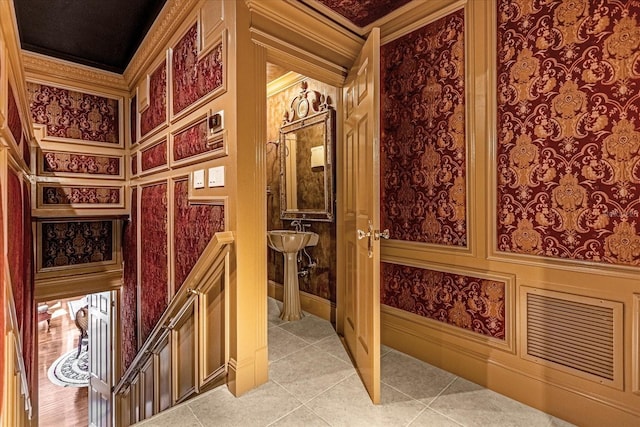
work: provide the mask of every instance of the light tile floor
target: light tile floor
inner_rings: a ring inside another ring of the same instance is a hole
[[[237,399],[224,386],[211,391],[138,424],[145,427],[208,426],[463,426],[572,426],[570,424],[404,354],[383,346],[381,357],[381,406],[372,404],[341,343],[330,323],[312,315],[307,315],[299,321],[285,322],[278,318],[280,302],[269,298],[269,349],[270,379],[267,383]]]

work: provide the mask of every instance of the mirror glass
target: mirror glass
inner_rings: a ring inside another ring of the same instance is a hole
[[[335,111],[328,103],[325,96],[315,91],[307,90],[306,83],[302,83],[302,92],[291,101],[280,131],[279,148],[280,152],[281,194],[281,219],[303,219],[311,221],[333,221],[334,214],[333,177],[333,148],[335,140]]]

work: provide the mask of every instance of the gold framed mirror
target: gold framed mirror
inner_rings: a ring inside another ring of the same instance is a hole
[[[281,210],[281,219],[302,219],[310,221],[325,221],[332,222],[334,218],[334,180],[333,157],[335,141],[335,111],[330,105],[326,96],[316,91],[308,90],[306,82],[302,82],[300,93],[292,99],[285,114],[279,140],[281,184],[280,188]]]

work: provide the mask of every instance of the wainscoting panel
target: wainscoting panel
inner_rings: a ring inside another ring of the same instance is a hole
[[[632,355],[633,368],[632,373],[633,378],[632,391],[636,394],[640,395],[640,294],[633,294],[633,324]]]
[[[521,354],[523,358],[622,390],[623,386],[623,317],[623,303],[522,286],[520,296],[520,305],[523,309],[521,341]]]

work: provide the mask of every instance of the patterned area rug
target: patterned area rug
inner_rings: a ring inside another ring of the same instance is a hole
[[[57,385],[65,387],[87,387],[89,382],[88,361],[88,351],[82,351],[80,355],[76,360],[77,349],[69,352],[58,358],[50,367],[48,371],[48,377],[51,382]]]

